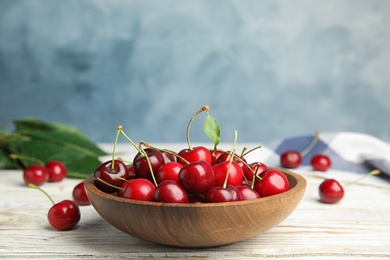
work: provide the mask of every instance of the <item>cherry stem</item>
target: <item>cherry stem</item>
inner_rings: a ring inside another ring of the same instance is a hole
[[[234,141],[232,149],[229,155],[229,163],[227,171],[223,185],[223,188],[226,188],[229,175],[230,175],[230,169],[233,161],[236,148],[237,138],[238,133],[235,129],[234,134]]]
[[[194,119],[201,113],[209,110],[209,106],[207,105],[205,105],[195,113],[190,120],[187,126],[186,132],[186,136],[189,149],[189,150],[193,150],[193,148],[190,141],[190,127]]]
[[[115,164],[115,158],[116,148],[119,136],[119,135],[121,132],[123,128],[122,125],[118,125],[116,135],[113,147],[112,156],[111,171],[114,171],[115,167],[114,162]]]
[[[318,141],[319,139],[319,133],[320,132],[316,131],[313,139],[309,145],[300,153],[302,157],[303,157],[312,150],[312,149]]]
[[[97,180],[105,184],[106,185],[119,190],[124,190],[124,188],[116,186],[112,184],[107,182],[99,177],[97,177]]]
[[[46,164],[42,161],[38,159],[32,157],[21,155],[19,155],[11,153],[10,155],[9,153],[9,157],[12,159],[28,160],[31,161],[35,162],[41,165],[45,165]]]
[[[251,188],[254,189],[254,185],[256,180],[257,172],[260,166],[258,163],[255,169],[254,174],[252,179]]]
[[[242,156],[245,156],[250,153],[253,152],[253,151],[258,149],[262,147],[260,145],[253,148],[248,151],[247,152],[245,147],[242,152]]]
[[[49,194],[39,187],[31,183],[30,183],[27,185],[29,189],[30,188],[36,189],[44,193],[49,199],[52,203],[54,206],[55,204],[55,203],[51,197],[50,198]]]
[[[133,146],[136,150],[146,158],[148,164],[149,170],[150,170],[153,181],[156,187],[158,186],[158,184],[155,178],[151,163],[149,157],[145,151],[142,148],[138,146],[127,136],[123,130],[122,128],[120,131],[120,132]]]
[[[377,169],[376,169],[374,170],[373,170],[367,174],[366,174],[363,176],[354,181],[347,183],[343,185],[345,187],[356,183],[367,177],[372,175],[376,175],[380,173],[381,173],[381,171]]]
[[[189,164],[189,161],[188,161],[184,158],[176,153],[169,150],[164,149],[156,147],[142,140],[140,143],[141,144],[147,147],[155,149],[160,151],[165,152],[174,156],[181,159],[182,160],[187,164]]]

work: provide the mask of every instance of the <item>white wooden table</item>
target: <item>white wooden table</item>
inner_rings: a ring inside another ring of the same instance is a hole
[[[81,206],[81,219],[76,229],[63,232],[53,230],[48,224],[46,216],[51,203],[41,192],[25,187],[22,178],[22,172],[17,170],[0,171],[0,258],[13,259],[38,258],[53,259],[57,258],[68,259],[84,258],[88,259],[105,258],[139,258],[152,259],[170,258],[249,259],[272,258],[285,259],[289,258],[300,259],[330,259],[334,258],[353,259],[390,259],[390,182],[374,176],[368,177],[358,184],[346,187],[344,200],[332,206],[318,202],[318,187],[324,177],[334,177],[341,181],[350,181],[360,176],[359,174],[331,170],[325,173],[314,172],[309,169],[302,168],[294,171],[307,178],[307,188],[302,201],[294,212],[278,226],[257,237],[231,245],[206,249],[180,249],[158,245],[143,241],[125,234],[106,223],[97,213],[92,206]],[[72,188],[81,180],[67,179],[60,183],[47,183],[42,186],[52,197],[56,201],[71,199]],[[177,149],[184,144],[165,144],[165,148]],[[126,153],[132,147],[122,145],[118,149]],[[130,157],[135,154],[130,152]]]

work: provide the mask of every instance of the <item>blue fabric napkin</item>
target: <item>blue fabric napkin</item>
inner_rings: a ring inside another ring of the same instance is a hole
[[[302,167],[306,166],[310,166],[310,161],[313,156],[318,153],[322,153],[327,155],[331,158],[332,164],[331,169],[360,173],[367,173],[374,169],[379,169],[384,174],[390,177],[390,145],[387,143],[373,136],[365,134],[352,132],[339,132],[337,133],[320,133],[318,142],[313,147],[310,152],[303,157],[302,163]],[[262,144],[262,148],[254,151],[248,155],[252,161],[261,161],[269,166],[276,167],[281,167],[280,162],[280,155],[285,151],[289,149],[293,149],[301,152],[310,144],[315,137],[314,134],[310,135],[294,137],[278,141]]]

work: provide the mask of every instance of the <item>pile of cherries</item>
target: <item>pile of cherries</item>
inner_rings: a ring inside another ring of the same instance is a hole
[[[141,148],[129,164],[120,159],[112,159],[101,164],[94,173],[94,183],[97,188],[107,193],[112,193],[121,197],[136,200],[175,203],[207,203],[226,202],[253,199],[275,195],[289,190],[289,183],[284,173],[276,169],[272,169],[260,162],[247,163],[244,156],[229,151],[215,150],[201,146],[185,148],[178,152],[161,149],[146,144],[147,148]],[[121,127],[117,128],[122,131]]]
[[[208,112],[209,107],[206,105],[194,114],[188,123],[186,132],[188,147],[178,151],[172,151],[152,146],[145,142],[141,142],[137,145],[124,133],[122,126],[118,126],[114,147],[112,154],[112,159],[101,164],[94,173],[94,183],[97,188],[106,193],[111,193],[124,198],[136,200],[172,203],[215,203],[248,200],[275,195],[289,190],[290,186],[287,178],[283,172],[276,169],[269,168],[261,162],[247,163],[244,151],[240,155],[236,153],[235,146],[237,139],[237,131],[235,131],[235,139],[231,152],[218,149],[220,129],[215,119],[210,116]],[[208,115],[204,122],[204,131],[214,142],[214,148],[210,149],[204,146],[192,147],[190,140],[190,126],[195,117],[205,111]],[[115,149],[119,134],[123,136],[139,151],[130,162],[126,162],[119,158],[115,158]]]

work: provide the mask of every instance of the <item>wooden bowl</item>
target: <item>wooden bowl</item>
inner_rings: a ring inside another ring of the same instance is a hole
[[[279,169],[285,173],[290,183],[290,190],[277,195],[251,200],[234,202],[193,204],[181,204],[154,202],[148,202],[126,199],[102,192],[93,183],[93,174],[87,178],[85,184],[87,194],[93,206],[103,219],[118,229],[135,237],[159,244],[178,247],[193,248],[212,247],[229,244],[247,239],[258,235],[276,226],[290,215],[302,199],[306,186],[306,181],[302,176],[286,170]]]

